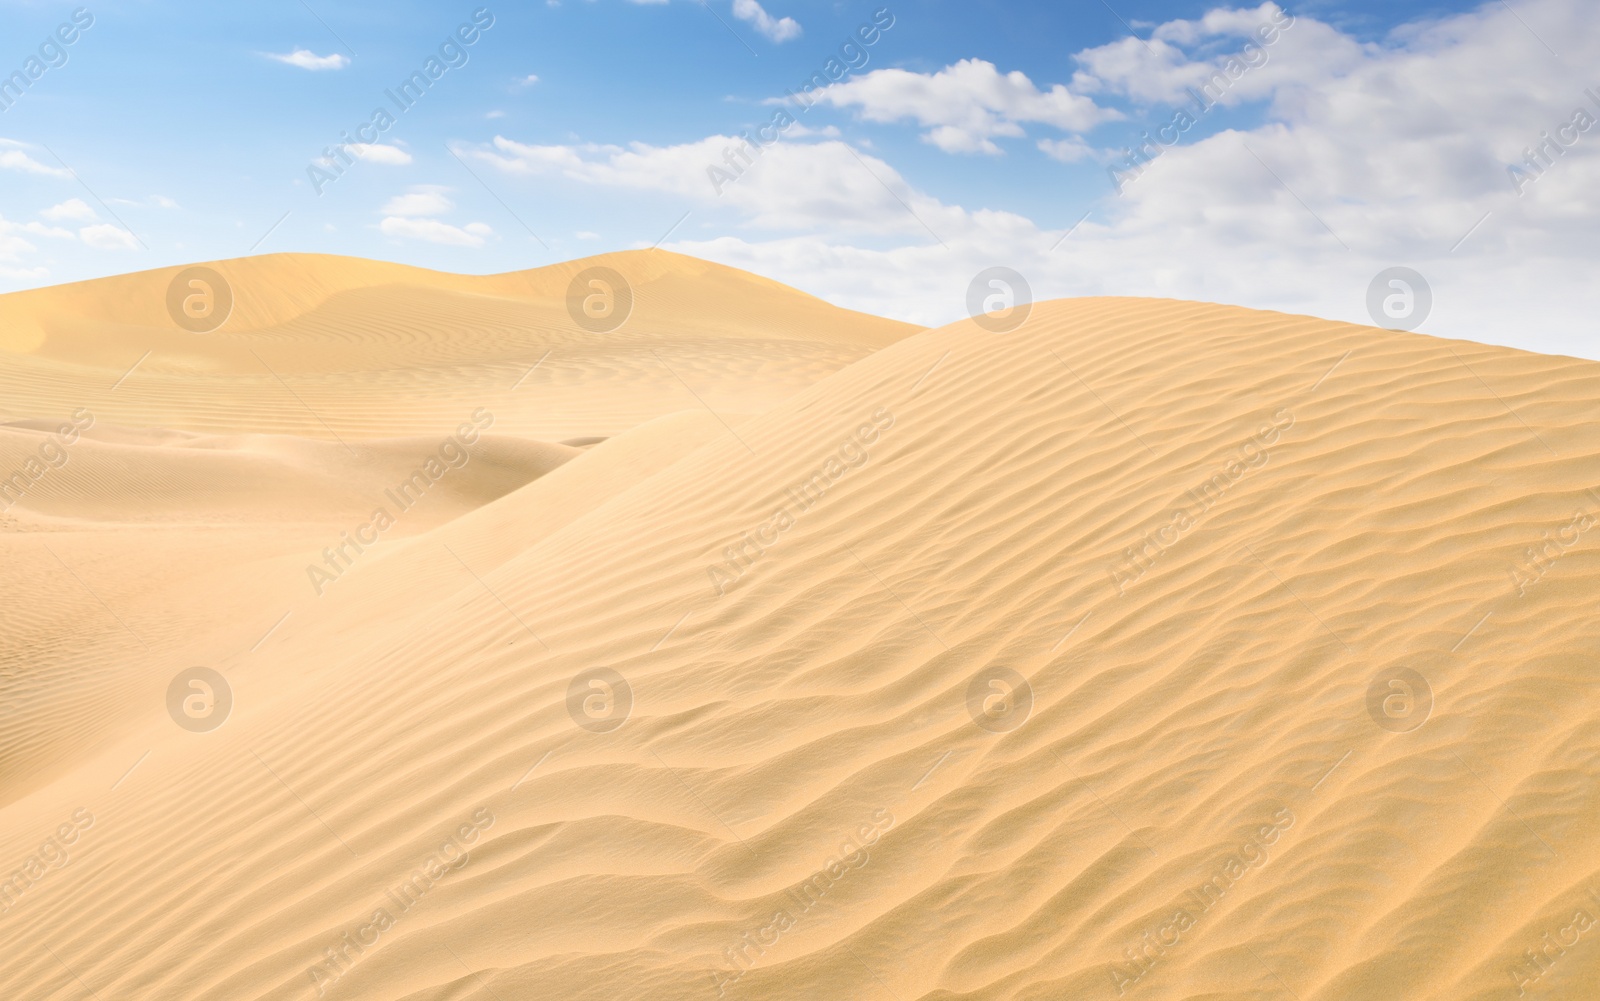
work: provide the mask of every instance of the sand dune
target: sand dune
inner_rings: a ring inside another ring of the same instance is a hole
[[[13,510],[4,544],[18,594],[2,621],[7,719],[0,864],[24,876],[5,885],[0,995],[8,998],[711,999],[1417,999],[1582,998],[1600,981],[1600,725],[1592,679],[1600,632],[1591,612],[1600,568],[1600,365],[1240,308],[1171,301],[1087,299],[1041,304],[1009,335],[966,322],[921,333],[853,317],[770,283],[672,256],[634,256],[658,309],[625,349],[558,329],[560,274],[463,279],[358,263],[262,258],[295,292],[240,302],[249,323],[203,374],[156,366],[141,394],[102,403],[69,464]],[[0,311],[44,317],[45,338],[0,370],[15,421],[0,443],[20,457],[105,366],[87,345],[99,323],[157,324],[116,302],[133,285],[0,298]],[[461,474],[318,592],[307,572],[417,452],[478,405],[498,418]],[[176,727],[164,700],[174,674],[204,664],[227,676],[232,714],[208,733]],[[482,397],[541,323],[575,369],[515,405]],[[317,344],[281,373],[369,462],[313,429],[237,357],[244,345]],[[429,337],[430,316],[466,315],[475,308],[548,316],[519,333],[484,323]],[[645,371],[650,351],[670,352],[709,408]],[[381,298],[417,319],[410,333],[358,319]],[[406,410],[405,383],[431,387]]]
[[[532,271],[485,277],[451,275],[357,259],[287,254],[208,264],[224,278],[236,301],[226,324],[207,334],[180,329],[167,313],[167,292],[180,267],[0,296],[0,347],[15,352],[0,375],[0,421],[87,409],[108,424],[217,433],[280,433],[328,440],[429,434],[484,406],[498,417],[499,429],[544,440],[611,435],[665,413],[708,406],[722,414],[752,413],[918,328],[844,310],[769,280],[667,252],[647,251],[604,255]],[[598,335],[576,325],[566,298],[573,277],[593,267],[622,273],[633,293],[632,313],[619,329]],[[209,392],[194,393],[195,379],[205,379]]]

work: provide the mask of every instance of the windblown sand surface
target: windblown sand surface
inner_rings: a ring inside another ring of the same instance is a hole
[[[240,290],[236,325],[194,336],[162,322],[167,271],[2,297],[0,474],[19,466],[83,407],[95,420],[0,520],[9,591],[0,616],[0,870],[0,997],[34,999],[957,999],[1583,999],[1600,983],[1600,625],[1593,616],[1600,565],[1600,365],[1246,309],[1167,301],[1092,298],[1038,305],[1020,330],[996,335],[969,321],[927,332],[838,310],[771,282],[653,251],[605,259],[633,280],[640,305],[618,333],[591,335],[567,319],[562,292],[582,263],[474,279],[341,259],[281,256],[218,264]],[[227,677],[232,714],[212,732],[183,730],[167,710],[172,677],[200,665]],[[371,509],[431,455],[443,472],[384,529]],[[307,569],[361,527],[379,536],[329,583]]]

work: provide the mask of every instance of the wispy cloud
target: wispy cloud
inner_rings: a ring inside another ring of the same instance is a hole
[[[1061,140],[1041,139],[1037,144],[1038,148],[1048,156],[1063,163],[1076,163],[1095,158],[1099,153],[1095,148],[1076,135]]]
[[[384,217],[379,226],[380,231],[392,237],[412,239],[451,246],[480,247],[495,231],[485,223],[474,222],[461,226],[452,225],[438,218],[456,207],[447,194],[449,188],[437,185],[419,185],[391,198],[380,211]]]
[[[0,216],[0,262],[19,262],[36,253],[37,248],[20,234],[69,239],[73,239],[74,235],[70,230],[49,226],[39,222],[15,223]],[[5,271],[6,276],[15,278],[18,272]]]
[[[296,49],[289,54],[263,53],[266,57],[289,65],[312,71],[333,70],[342,69],[350,65],[350,59],[345,55],[336,53],[321,57],[308,49]]]
[[[403,166],[413,162],[413,156],[396,146],[383,144],[354,144],[346,147],[355,156],[366,161],[389,165]]]
[[[760,33],[776,44],[800,37],[802,33],[802,27],[792,17],[773,18],[761,5],[757,0],[734,0],[732,11],[735,17],[750,24]]]
[[[417,218],[390,216],[383,219],[379,227],[382,232],[393,237],[402,237],[451,246],[482,247],[486,237],[493,235],[493,228],[481,222],[468,223],[465,227],[458,227],[433,218]]]
[[[127,231],[113,224],[102,223],[84,227],[79,230],[79,235],[85,244],[93,248],[107,250],[138,249],[139,245],[135,237]]]
[[[179,204],[173,199],[164,195],[154,194],[143,200],[137,200],[114,196],[109,197],[105,200],[112,205],[141,206],[152,205],[169,210],[178,208]]]
[[[0,153],[0,168],[44,176],[71,177],[70,171],[62,168],[52,168],[34,158],[22,150],[14,147],[19,144],[9,143],[5,144],[12,147]]]

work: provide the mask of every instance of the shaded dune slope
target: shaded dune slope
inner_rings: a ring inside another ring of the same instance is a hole
[[[2,916],[4,997],[300,998],[317,996],[425,1001],[654,998],[1104,999],[1494,999],[1515,996],[1515,966],[1582,908],[1600,915],[1596,593],[1600,533],[1578,515],[1600,516],[1600,365],[1282,315],[1178,302],[1090,299],[1040,305],[1020,331],[998,336],[965,322],[895,343],[727,430],[632,485],[600,492],[582,515],[507,541],[498,509],[579,479],[610,441],[481,510],[407,541],[446,536],[485,562],[480,574],[406,587],[423,563],[386,556],[398,598],[362,642],[299,648],[287,633],[229,668],[238,699],[227,725],[207,735],[177,731],[160,706],[164,673],[142,698],[148,720],[103,754],[4,807],[0,852],[17,860],[78,807],[95,816],[71,858]],[[608,733],[578,727],[567,700],[572,679],[601,666],[627,679],[632,715]],[[1427,721],[1405,733],[1379,727],[1367,705],[1372,680],[1401,667],[1418,672],[1432,688]],[[1600,980],[1600,947],[1586,938],[1539,971],[1538,988],[1565,998]],[[472,829],[470,853],[402,909],[389,897],[444,841]],[[1003,669],[1027,679],[1010,712],[975,723],[970,688]],[[318,602],[330,622],[361,601],[355,579]],[[382,907],[393,920],[360,948],[347,946]],[[1205,883],[1219,888],[1204,908],[1190,898]]]
[[[338,546],[381,505],[395,514],[395,523],[379,538],[386,545],[479,510],[583,454],[579,449],[507,436],[478,435],[470,446],[452,447],[438,483],[411,479],[427,460],[440,461],[438,439],[373,439],[348,450],[340,444],[279,436],[212,436],[99,426],[84,429],[73,443],[42,452],[55,430],[0,425],[0,474],[46,457],[39,479],[0,480],[0,556],[19,599],[0,606],[0,713],[0,800],[7,800],[94,751],[149,707],[138,700],[153,681],[172,676],[174,661],[209,662],[256,639],[295,600],[311,596],[305,565],[324,565],[323,550]],[[396,491],[411,502],[401,513]]]

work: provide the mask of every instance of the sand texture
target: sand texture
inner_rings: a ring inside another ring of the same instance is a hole
[[[562,295],[581,265],[476,279],[340,258],[283,255],[217,264],[239,293],[229,325],[201,336],[167,322],[160,298],[174,269],[0,297],[0,475],[25,463],[81,407],[95,419],[0,521],[8,593],[0,609],[0,876],[0,997],[8,999],[410,999],[414,1001],[1141,999],[1157,1001],[1590,999],[1600,981],[1600,621],[1600,364],[1281,314],[1164,300],[1084,299],[1038,304],[1021,329],[997,334],[968,321],[929,331],[845,311],[763,279],[662,252],[603,258],[629,275],[639,301],[620,331],[594,335],[571,321]],[[193,733],[169,714],[168,683],[195,666],[222,673],[233,703],[223,726]],[[409,509],[385,497],[466,424],[474,439]],[[386,502],[397,516],[329,582],[310,571]]]

